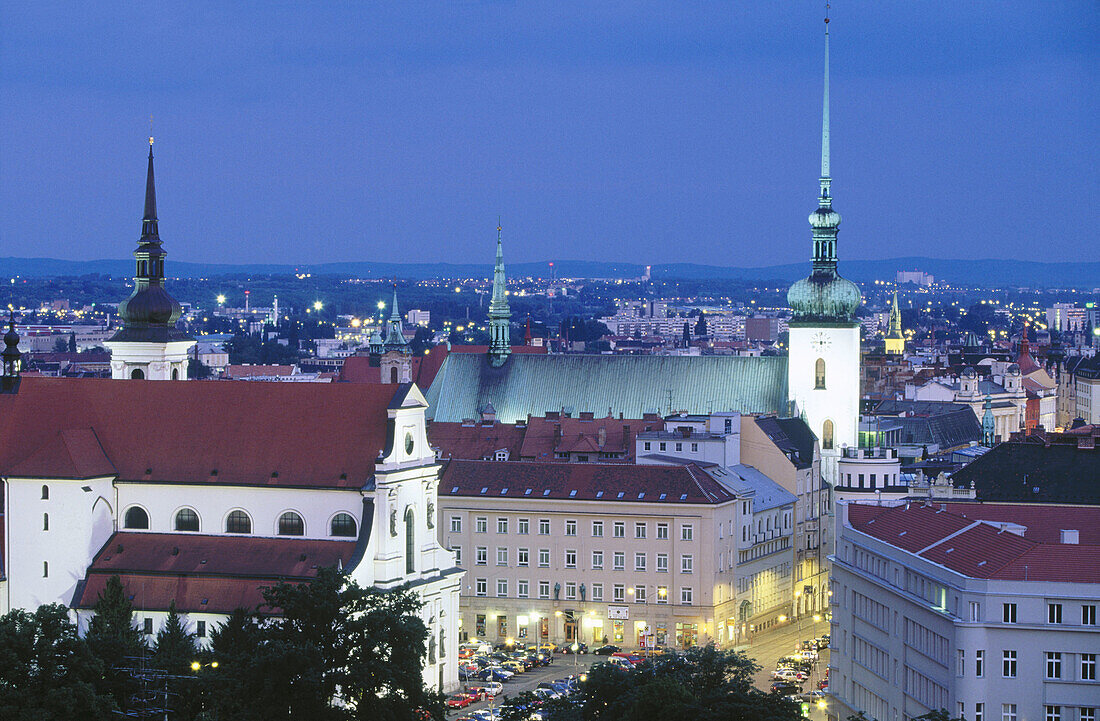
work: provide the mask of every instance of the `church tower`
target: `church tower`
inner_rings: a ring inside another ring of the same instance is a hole
[[[900,355],[904,353],[905,345],[905,341],[901,323],[901,318],[897,298],[897,290],[894,291],[889,319],[888,330],[885,339],[885,354],[896,354]]]
[[[826,16],[821,168],[819,206],[809,217],[813,241],[812,273],[791,286],[788,293],[788,302],[792,310],[789,332],[788,387],[790,398],[821,442],[823,479],[832,482],[836,479],[838,457],[845,446],[857,447],[860,385],[860,326],[854,317],[862,299],[858,287],[837,273],[837,235],[841,217],[832,207],[830,162],[829,87],[829,20]]]
[[[188,351],[196,342],[174,326],[182,311],[179,303],[165,291],[164,259],[167,253],[161,248],[157,219],[152,146],[154,139],[150,137],[144,214],[140,240],[133,254],[136,260],[134,289],[129,298],[119,304],[118,312],[122,327],[105,343],[111,352],[112,378],[119,379],[187,380]]]
[[[398,306],[397,289],[394,285],[391,315],[386,324],[386,333],[382,345],[382,353],[380,361],[381,380],[385,383],[406,383],[411,382],[411,348],[404,335],[403,325]]]
[[[506,293],[506,279],[503,258],[501,233],[502,228],[498,223],[498,235],[492,294],[489,306],[490,344],[488,354],[490,364],[494,367],[500,367],[506,362],[511,352],[510,343],[510,320],[511,316]]]

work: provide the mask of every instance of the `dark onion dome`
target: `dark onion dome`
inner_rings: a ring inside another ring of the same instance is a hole
[[[160,285],[149,285],[144,287],[138,287],[130,297],[119,304],[118,312],[125,325],[131,327],[156,326],[171,326],[178,320],[182,313],[181,305]]]
[[[834,271],[816,272],[794,283],[790,288],[787,295],[788,303],[793,313],[792,321],[852,322],[861,301],[861,294],[855,283],[843,278]]]

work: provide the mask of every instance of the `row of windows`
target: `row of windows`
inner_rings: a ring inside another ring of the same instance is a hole
[[[302,536],[306,533],[303,517],[295,511],[285,511],[278,517],[277,534],[287,536]],[[349,513],[341,512],[333,516],[329,525],[329,535],[337,537],[355,537],[357,533],[357,522]],[[250,534],[254,531],[251,517],[243,510],[237,509],[230,512],[225,518],[225,533]],[[186,532],[198,532],[202,529],[198,515],[192,508],[181,508],[174,516],[173,527],[175,531]],[[125,512],[123,518],[124,529],[147,530],[151,527],[148,512],[140,506],[131,506]],[[48,531],[48,517],[43,522]]]
[[[1078,676],[1077,680],[1086,681],[1097,681],[1097,653],[1072,654],[1064,652],[1047,651],[1045,655],[1045,679],[1069,679],[1069,666],[1073,656],[1079,655]],[[1003,650],[1001,673],[1002,678],[1016,678],[1018,673],[1018,652],[1014,650]],[[975,677],[982,678],[985,673],[985,650],[975,650]],[[961,676],[965,675],[965,650],[957,650],[957,674]]]
[[[645,585],[636,585],[628,587],[624,584],[612,584],[610,603],[626,603],[628,598],[631,602],[645,604],[649,602],[649,587]],[[586,600],[586,588],[584,583],[568,582],[564,584],[564,600],[578,600],[578,589],[580,600]],[[548,580],[539,580],[537,584],[537,599],[550,599],[552,583]],[[516,597],[523,599],[530,598],[530,580],[521,579],[516,582]],[[604,583],[591,583],[591,602],[605,602]],[[475,595],[481,597],[488,597],[489,580],[485,578],[476,578],[474,587]],[[658,604],[667,604],[669,600],[668,586],[660,585],[655,587],[654,601]],[[499,578],[496,582],[496,597],[505,598],[509,596],[509,580]],[[680,587],[680,605],[693,605],[693,587]],[[555,584],[555,599],[562,591],[561,584]]]
[[[1055,705],[1044,705],[1044,721],[1073,721],[1069,713],[1070,707]],[[1023,721],[1019,718],[1017,703],[1001,703],[1001,721]],[[1079,707],[1076,721],[1097,721],[1097,707]],[[975,703],[974,721],[985,721],[985,711],[983,703]]]
[[[1047,624],[1063,624],[1063,603],[1047,602]],[[1096,604],[1081,604],[1080,625],[1097,625]],[[1002,603],[1002,623],[1017,624],[1017,603]]]
[[[682,452],[684,443],[680,442],[673,443],[675,452]],[[690,449],[692,453],[697,453],[699,450],[697,441],[690,443]],[[667,450],[667,442],[658,442],[658,450],[662,452]],[[651,441],[643,441],[643,447],[646,452],[651,450]]]
[[[623,551],[611,553],[611,570],[626,571],[626,555]],[[591,570],[604,570],[605,555],[603,550],[593,550],[591,554]],[[681,554],[680,559],[680,573],[694,573],[694,554]],[[529,548],[518,548],[516,556],[516,566],[526,567],[531,565],[531,553]],[[659,552],[655,557],[655,571],[660,572],[669,572],[669,554]],[[551,549],[543,548],[537,550],[537,559],[538,567],[549,568],[551,561]],[[564,551],[564,568],[578,568],[578,554],[576,550],[568,549]],[[634,554],[634,571],[648,571],[648,554],[639,552]],[[480,566],[488,565],[488,547],[480,546],[475,548],[475,565]],[[505,547],[497,547],[495,559],[497,566],[509,566],[509,549]],[[461,566],[462,547],[451,547],[456,555],[456,563]]]
[[[578,521],[574,519],[565,519],[563,527],[564,536],[578,536]],[[634,539],[644,539],[648,538],[648,524],[644,522],[634,522]],[[694,524],[681,524],[680,529],[680,541],[692,541],[694,537]],[[626,538],[626,522],[617,521],[612,523],[612,538]],[[488,517],[478,515],[474,522],[475,533],[487,533],[489,524]],[[509,534],[510,518],[499,516],[496,520],[496,533],[501,534]],[[518,518],[517,523],[517,534],[522,535],[530,535],[531,518]],[[604,537],[605,522],[601,520],[591,521],[591,537]],[[656,539],[666,541],[669,537],[669,523],[658,522],[656,526]],[[450,516],[450,533],[462,533],[463,521],[461,516]],[[551,519],[538,519],[538,535],[551,535]]]

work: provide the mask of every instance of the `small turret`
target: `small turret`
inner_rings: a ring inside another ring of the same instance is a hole
[[[21,376],[21,354],[18,349],[19,337],[15,327],[14,309],[9,310],[9,327],[3,338],[5,347],[1,354],[2,356],[3,375],[0,381],[0,392],[7,394],[14,394],[18,392]]]

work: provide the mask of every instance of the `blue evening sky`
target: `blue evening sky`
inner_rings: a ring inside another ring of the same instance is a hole
[[[217,262],[321,262],[346,260],[492,262],[497,215],[504,217],[507,260],[588,259],[753,266],[807,260],[811,242],[806,217],[817,203],[824,3],[799,0],[472,2],[64,2],[5,0],[0,15],[0,255],[93,258],[127,258],[139,235],[149,114],[153,114],[161,233],[172,259]],[[833,186],[841,224],[840,259],[917,255],[1100,260],[1100,4],[1093,0],[920,1],[836,0],[832,9]]]

